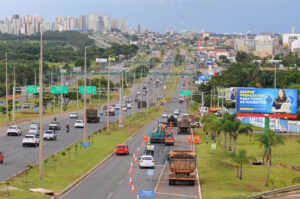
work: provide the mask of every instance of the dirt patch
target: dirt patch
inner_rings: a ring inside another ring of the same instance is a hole
[[[277,165],[272,165],[272,167],[286,168],[291,169],[296,171],[300,171],[300,167],[298,166],[288,165],[281,164]]]
[[[226,162],[224,162],[220,160],[214,160],[216,161],[223,166],[224,166],[230,169],[234,169],[236,167],[231,164]]]
[[[261,190],[256,187],[252,185],[246,184],[245,187],[248,191],[253,192],[261,192]]]

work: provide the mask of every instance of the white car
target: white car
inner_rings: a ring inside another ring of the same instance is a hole
[[[118,104],[116,104],[115,107],[116,110],[119,110],[120,109],[120,105]]]
[[[29,129],[28,133],[31,134],[39,135],[39,130],[37,126],[31,126]]]
[[[27,134],[23,139],[22,144],[23,142],[23,147],[30,145],[37,146],[39,146],[39,139],[36,135],[32,134]]]
[[[35,126],[39,129],[40,129],[40,125],[39,122],[32,122],[30,125],[30,127]]]
[[[145,167],[150,168],[154,168],[154,158],[150,155],[143,155],[140,159],[139,163],[139,167],[142,168],[147,168]]]
[[[74,112],[70,113],[70,118],[75,119],[79,118],[78,117],[78,113],[77,112]]]
[[[123,107],[122,111],[123,109],[123,111],[127,111],[127,107]]]
[[[52,130],[48,130],[44,132],[44,138],[42,139],[47,140],[56,140],[57,138],[57,137],[56,133]]]
[[[174,111],[174,115],[180,115],[180,111],[181,110],[177,109]]]
[[[127,109],[132,109],[132,104],[130,103],[127,104]]]
[[[16,135],[17,135],[17,136],[22,134],[22,129],[20,127],[16,126],[9,126],[8,130],[7,131],[7,136]]]
[[[83,120],[77,120],[75,124],[74,125],[75,128],[83,128],[84,126]]]
[[[168,116],[168,114],[167,113],[163,113],[162,116],[162,118],[167,118]]]

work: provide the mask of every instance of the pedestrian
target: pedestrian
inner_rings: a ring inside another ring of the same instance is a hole
[[[153,157],[154,155],[154,150],[155,146],[152,144],[150,147],[150,153]]]
[[[208,133],[206,131],[206,139],[208,139]]]

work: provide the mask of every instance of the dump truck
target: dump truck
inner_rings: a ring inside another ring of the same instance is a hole
[[[187,118],[189,117],[182,117],[177,120],[178,134],[190,134],[191,132],[191,123],[189,119]]]
[[[166,128],[165,139],[165,145],[172,145],[174,146],[175,137],[174,134],[174,129],[172,128]]]
[[[158,130],[156,131],[151,132],[148,134],[150,138],[150,142],[151,144],[154,143],[165,143],[165,135],[166,135],[165,131]]]
[[[169,115],[167,120],[168,126],[175,127],[177,127],[177,116],[173,115]]]
[[[177,181],[178,182],[186,182],[190,185],[193,186],[195,185],[196,175],[196,171],[195,173],[196,167],[196,157],[195,152],[191,151],[179,150],[174,150],[169,153],[168,159],[169,161],[169,185],[175,185]]]
[[[87,106],[86,113],[87,124],[88,123],[96,123],[100,122],[100,118],[97,113],[98,111],[98,107],[96,106]]]

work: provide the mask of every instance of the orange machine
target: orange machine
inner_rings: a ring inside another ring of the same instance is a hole
[[[174,145],[175,138],[174,133],[174,129],[172,128],[166,128],[165,131],[166,131],[165,138],[165,145]]]

